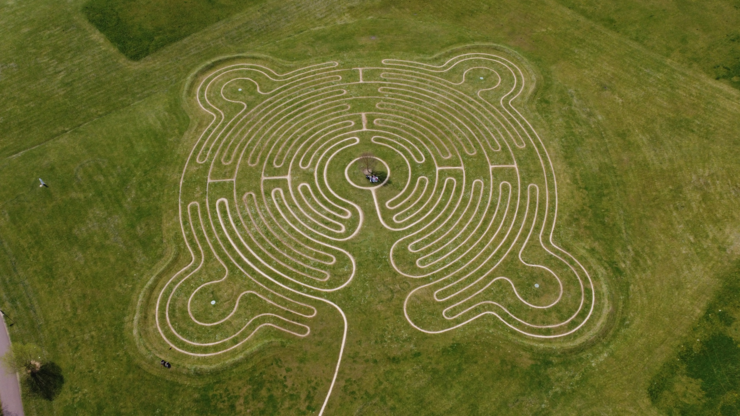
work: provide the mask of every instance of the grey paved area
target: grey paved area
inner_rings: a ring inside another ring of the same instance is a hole
[[[20,388],[18,378],[15,373],[10,373],[0,364],[0,399],[2,402],[3,416],[24,416]],[[10,348],[10,340],[4,317],[0,313],[0,357],[4,355]]]

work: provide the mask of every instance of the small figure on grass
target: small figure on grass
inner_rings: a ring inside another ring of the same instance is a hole
[[[0,314],[6,321],[8,323],[8,327],[12,327],[14,324],[14,322],[11,322],[10,317],[2,310],[0,310]]]
[[[373,173],[374,169],[377,164],[377,159],[371,152],[366,152],[361,154],[358,160],[358,163],[361,173],[366,176],[366,178],[370,179],[370,177]]]
[[[358,164],[361,172],[366,178],[369,182],[374,184],[382,182],[381,175],[385,178],[384,172],[376,172],[375,168],[377,165],[378,159],[371,153],[368,152],[361,155],[358,160]]]

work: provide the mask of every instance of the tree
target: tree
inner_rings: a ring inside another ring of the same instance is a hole
[[[374,169],[377,164],[377,159],[371,152],[367,152],[361,154],[358,161],[358,164],[363,175],[369,175],[373,173]]]
[[[15,343],[11,345],[11,350],[2,357],[2,362],[8,369],[19,374],[23,383],[31,393],[39,396],[47,400],[53,400],[61,390],[64,380],[61,369],[58,365],[53,362],[48,361],[42,349],[36,345],[32,344],[25,344]]]
[[[11,350],[2,357],[3,364],[10,370],[17,373],[23,377],[39,371],[44,361],[44,353],[36,344],[23,344],[15,343],[11,345]]]

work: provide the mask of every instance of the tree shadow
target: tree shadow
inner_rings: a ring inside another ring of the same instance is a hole
[[[24,380],[30,393],[38,396],[44,399],[51,401],[59,394],[65,381],[60,367],[55,362],[49,362],[42,365],[38,371],[31,374]]]
[[[388,176],[387,172],[381,171],[374,171],[373,174],[378,177],[379,183],[380,183],[384,184],[381,186],[386,186],[391,184],[392,182],[389,178],[387,182],[383,182],[389,177]]]

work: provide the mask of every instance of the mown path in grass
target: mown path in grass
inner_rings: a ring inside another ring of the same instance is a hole
[[[530,338],[551,339],[569,336],[582,328],[593,314],[597,291],[587,271],[572,255],[557,246],[552,237],[557,217],[557,182],[545,144],[513,104],[531,91],[532,72],[501,49],[478,46],[448,52],[438,65],[385,58],[380,66],[344,67],[336,60],[281,72],[264,63],[239,60],[220,63],[198,79],[196,103],[204,122],[180,180],[181,231],[192,260],[162,284],[152,313],[163,355],[174,363],[216,363],[261,344],[260,337],[298,337],[317,344],[324,336],[315,322],[322,302],[341,317],[326,326],[342,328],[342,336],[325,342],[336,345],[338,357],[320,413],[324,412],[337,379],[350,323],[345,313],[355,308],[356,299],[328,299],[352,283],[358,270],[351,242],[360,239],[365,247],[384,245],[373,239],[387,231],[396,234],[382,241],[395,241],[375,263],[388,263],[396,280],[415,287],[406,293],[402,308],[388,312],[430,337],[454,330],[486,316],[497,318],[477,325],[504,324],[500,327]],[[379,185],[370,184],[356,166],[359,154],[374,154],[384,179]],[[377,215],[374,227],[367,222]],[[371,229],[374,237],[363,237]]]
[[[353,67],[377,66],[382,58],[418,59],[455,45],[489,41],[510,46],[539,69],[542,81],[526,113],[548,146],[558,178],[560,238],[592,275],[609,283],[609,329],[596,342],[553,354],[548,347],[532,347],[488,332],[474,328],[490,319],[433,337],[411,328],[402,315],[404,298],[390,276],[376,266],[330,299],[342,307],[349,300],[347,348],[328,414],[467,414],[601,413],[659,414],[646,392],[649,382],[665,360],[670,360],[719,284],[718,271],[740,254],[738,213],[740,173],[732,151],[740,126],[739,93],[680,66],[551,2],[533,4],[526,2],[406,2],[366,3],[349,11],[345,1],[295,3],[266,0],[266,11],[249,10],[165,48],[137,63],[130,63],[89,24],[80,10],[85,0],[62,4],[45,0],[7,1],[0,12],[3,107],[1,154],[12,155],[43,142],[47,143],[2,162],[0,229],[0,307],[13,311],[17,324],[10,328],[13,342],[33,342],[43,347],[64,369],[69,383],[53,403],[24,394],[26,414],[103,414],[107,408],[130,414],[292,414],[319,400],[286,394],[286,384],[301,392],[327,388],[332,374],[298,376],[297,366],[310,342],[297,336],[289,349],[273,348],[224,367],[210,374],[187,375],[191,368],[177,365],[168,372],[136,348],[131,327],[132,304],[159,265],[164,239],[178,256],[187,250],[172,233],[179,229],[176,192],[183,161],[192,145],[181,140],[189,122],[181,107],[184,80],[206,61],[242,53],[269,55],[290,62],[317,62],[354,56]],[[357,252],[358,270],[366,270],[389,244],[373,210],[364,209],[374,243]],[[204,312],[217,312],[226,302],[210,303],[193,301]],[[378,335],[365,330],[380,321],[389,328]],[[50,182],[51,188],[37,193],[39,175]],[[469,212],[474,213],[481,187],[477,184]],[[402,170],[391,164],[394,187]],[[336,359],[338,351],[327,349],[326,357]]]

